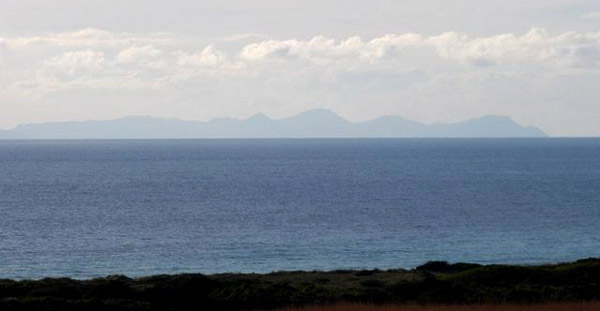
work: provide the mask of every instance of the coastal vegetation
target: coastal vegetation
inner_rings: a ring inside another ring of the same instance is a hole
[[[75,280],[67,278],[48,278],[37,280],[0,280],[0,310],[284,310],[357,310],[366,306],[377,306],[372,310],[442,310],[470,310],[478,306],[490,306],[484,310],[516,310],[505,308],[519,306],[523,310],[537,310],[536,305],[546,304],[546,310],[587,310],[599,306],[600,296],[600,260],[591,258],[569,263],[532,266],[500,265],[483,265],[463,263],[430,262],[411,270],[398,269],[384,270],[290,271],[265,274],[237,274],[233,273],[209,275],[194,274],[164,275],[135,278],[117,275],[87,280]]]
[[[437,305],[378,305],[374,304],[346,303],[325,306],[321,305],[285,309],[284,311],[596,311],[600,310],[600,302],[553,302],[549,303],[519,304],[493,304],[445,305],[443,304]]]

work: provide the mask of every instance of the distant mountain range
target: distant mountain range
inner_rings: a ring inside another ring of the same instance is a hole
[[[428,125],[395,116],[385,116],[363,122],[349,122],[328,109],[317,109],[304,112],[292,117],[281,119],[272,119],[262,114],[258,114],[245,120],[229,119],[216,119],[206,122],[188,121],[150,117],[135,116],[103,121],[91,121],[48,123],[19,125],[13,129],[0,131],[0,139],[148,139],[185,138],[320,138],[329,137],[333,138],[354,137],[466,137],[546,137],[547,135],[538,128],[521,126],[506,116],[488,116],[450,124],[439,123]]]

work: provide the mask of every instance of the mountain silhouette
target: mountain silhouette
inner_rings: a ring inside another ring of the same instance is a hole
[[[241,120],[225,118],[202,122],[139,116],[133,116],[112,120],[45,123],[20,125],[12,129],[0,131],[0,139],[155,139],[178,138],[308,138],[329,137],[333,138],[352,137],[399,137],[547,137],[545,133],[538,128],[521,126],[507,116],[487,116],[455,123],[439,123],[428,125],[395,116],[384,116],[364,122],[349,122],[328,109],[316,109],[304,112],[292,117],[280,119],[273,119],[263,114],[257,114],[245,120]]]

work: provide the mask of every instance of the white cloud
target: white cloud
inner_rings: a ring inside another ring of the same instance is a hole
[[[117,61],[121,63],[146,63],[150,61],[155,60],[162,54],[162,51],[158,49],[151,45],[144,46],[136,46],[130,47],[120,52],[117,57]]]
[[[170,54],[178,54],[178,65],[219,66],[238,61],[249,62],[264,60],[306,60],[321,63],[334,63],[344,59],[367,63],[375,61],[390,60],[402,61],[406,51],[418,49],[431,49],[441,58],[475,65],[518,62],[549,62],[555,65],[569,65],[581,63],[581,57],[593,57],[600,44],[600,32],[584,33],[570,32],[553,36],[543,29],[533,29],[521,35],[511,33],[480,37],[471,37],[464,33],[456,32],[447,32],[439,35],[426,37],[417,33],[389,34],[366,41],[358,37],[340,39],[317,36],[307,40],[266,40],[239,46],[239,50],[226,52],[220,50],[213,44],[208,45],[201,51],[195,53],[180,49],[188,44],[189,40],[164,33],[146,34],[115,33],[91,28],[78,31],[50,34],[43,36],[8,38],[0,39],[0,47],[4,46],[33,49],[39,44],[52,46],[63,49],[86,48],[106,52],[119,46],[117,61],[124,63],[146,63],[171,57]],[[242,35],[232,41],[252,38],[257,40],[262,37],[251,35]]]
[[[92,28],[88,28],[77,31],[70,32],[52,33],[41,36],[22,37],[8,38],[8,46],[12,48],[25,48],[32,45],[45,45],[61,47],[94,47],[101,46],[108,47],[132,45],[141,45],[162,43],[163,44],[173,42],[174,36],[167,33],[144,34],[120,33],[111,32],[104,30]]]
[[[470,62],[479,60],[510,65],[512,63],[521,66],[536,65],[572,67],[585,60],[586,57],[595,57],[591,55],[584,55],[578,52],[588,49],[595,49],[596,54],[600,54],[600,33],[583,34],[573,33],[567,33],[556,36],[550,36],[544,29],[533,29],[520,37],[513,34],[505,34],[482,38],[470,38],[463,34],[449,33],[428,39],[436,48],[440,56],[447,58]]]
[[[241,52],[241,58],[248,60],[258,60],[270,58],[299,58],[316,60],[326,58],[333,59],[343,57],[354,57],[368,51],[364,50],[366,46],[359,37],[352,37],[338,42],[334,39],[328,38],[321,36],[317,36],[308,41],[294,40],[283,40],[285,41],[270,40],[246,45]]]
[[[87,50],[69,52],[65,53],[58,57],[55,57],[46,62],[47,66],[57,69],[61,73],[65,73],[73,76],[81,73],[81,71],[96,71],[101,70],[106,62],[105,53],[91,50]]]
[[[384,58],[395,57],[401,59],[400,53],[409,49],[424,48],[433,48],[439,57],[476,65],[490,65],[497,62],[522,64],[524,62],[529,62],[571,66],[581,62],[583,57],[593,57],[600,52],[600,32],[584,34],[574,33],[567,33],[556,36],[552,36],[542,29],[534,29],[520,36],[513,34],[503,34],[486,37],[472,38],[463,33],[447,32],[437,36],[425,37],[418,34],[392,34],[376,38],[366,42],[362,41],[359,37],[354,37],[340,41],[323,37],[315,37],[308,41],[291,40],[277,41],[271,40],[250,44],[244,47],[241,52],[241,58],[248,60],[287,59],[292,60],[296,58],[318,60],[325,58],[335,61],[341,58],[353,57],[359,60],[371,61]],[[586,50],[586,55],[580,52]]]
[[[299,43],[299,42],[295,40],[281,41],[269,40],[271,41],[264,41],[260,43],[255,43],[245,46],[241,54],[242,58],[252,60],[262,59],[267,57],[274,56],[287,56],[291,48]]]
[[[227,56],[222,52],[216,49],[213,45],[209,45],[201,51],[197,53],[189,54],[183,52],[179,53],[178,65],[186,65],[209,66],[214,67],[228,63]]]

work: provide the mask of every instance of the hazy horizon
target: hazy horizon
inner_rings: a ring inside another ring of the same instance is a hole
[[[9,129],[19,124],[92,120],[106,120],[135,115],[203,121],[219,118],[245,119],[259,112],[279,119],[317,108],[330,109],[351,122],[364,121],[385,115],[399,116],[426,124],[456,122],[488,115],[509,116],[521,125],[541,128],[551,136],[600,136],[600,91],[597,86],[600,76],[600,7],[595,1],[585,0],[482,1],[352,1],[288,1],[260,0],[250,3],[238,0],[216,2],[183,0],[169,1],[95,1],[50,0],[46,1],[4,1],[0,6],[0,129]]]
[[[314,108],[301,111],[288,115],[275,117],[261,111],[257,111],[257,112],[248,116],[241,117],[227,116],[218,117],[206,119],[194,119],[183,117],[174,117],[145,114],[138,114],[126,115],[109,118],[69,119],[47,122],[49,121],[44,121],[28,123],[21,123],[9,128],[0,128],[0,130],[12,130],[21,125],[59,123],[86,122],[109,121],[131,118],[145,118],[171,120],[195,122],[209,122],[222,119],[227,119],[239,121],[245,121],[259,116],[263,116],[272,120],[282,120],[292,118],[309,112],[318,111],[325,111],[330,112],[338,116],[351,123],[362,123],[372,121],[381,118],[389,117],[400,118],[410,121],[418,122],[424,125],[447,124],[453,124],[490,117],[497,117],[513,119],[510,115],[489,114],[476,116],[449,122],[431,122],[427,123],[409,119],[401,115],[384,114],[371,117],[366,119],[356,120],[347,119],[342,116],[335,110],[324,108]],[[525,124],[518,124],[522,126],[527,127]]]
[[[541,129],[533,127],[523,127],[507,116],[488,116],[452,123],[444,123],[424,124],[398,116],[383,116],[360,122],[352,122],[327,109],[312,109],[290,117],[275,119],[260,113],[245,119],[219,118],[204,122],[185,120],[174,118],[161,118],[142,116],[130,116],[107,120],[22,124],[10,130],[0,131],[0,139],[156,139],[207,138],[420,138],[474,138],[549,137]]]

